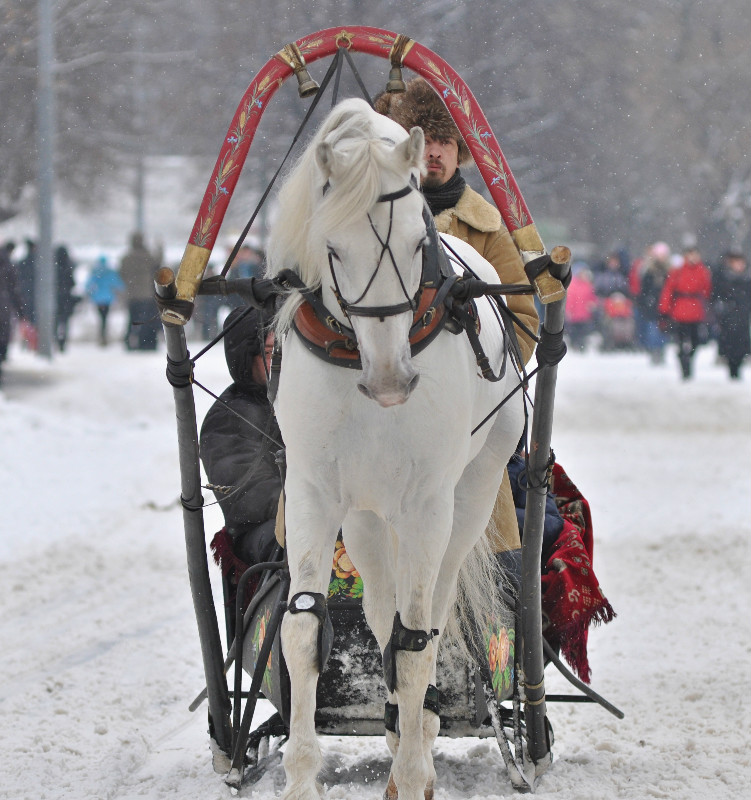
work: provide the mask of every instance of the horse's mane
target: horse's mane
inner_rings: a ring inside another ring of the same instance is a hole
[[[271,277],[286,269],[295,270],[306,285],[315,290],[320,286],[327,261],[326,240],[332,230],[345,226],[351,217],[371,210],[381,192],[382,178],[384,170],[397,175],[398,165],[391,156],[395,142],[408,136],[401,128],[377,114],[363,100],[351,99],[340,103],[328,115],[286,178],[279,192],[275,220],[269,240],[266,274]],[[324,192],[325,179],[315,158],[318,144],[327,142],[337,153],[329,191]],[[285,327],[300,301],[297,293],[280,313],[280,326]],[[384,125],[388,126],[390,140],[382,138]]]

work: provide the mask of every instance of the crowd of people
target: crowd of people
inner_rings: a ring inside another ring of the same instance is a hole
[[[667,343],[676,342],[681,376],[688,380],[693,374],[695,353],[699,347],[713,341],[731,379],[739,379],[744,362],[751,353],[751,270],[743,252],[733,249],[726,251],[718,263],[708,266],[695,243],[686,244],[680,253],[673,253],[667,243],[660,241],[651,244],[640,258],[630,260],[624,251],[611,252],[604,260],[574,261],[566,306],[566,336],[571,347],[582,351],[594,346],[603,351],[643,350],[655,364],[664,363]],[[76,286],[76,264],[65,245],[55,248],[56,291],[54,337],[60,352],[67,346],[69,322],[80,301],[87,300],[96,310],[98,318],[97,340],[104,347],[112,340],[108,330],[110,308],[118,302],[127,310],[126,350],[156,350],[162,328],[153,302],[153,277],[163,261],[161,255],[148,250],[140,233],[132,234],[129,247],[118,262],[101,254],[88,269],[84,284]],[[35,301],[36,243],[26,239],[20,258],[14,260],[15,244],[9,241],[0,247],[0,371],[13,333],[24,346],[36,351],[38,343]],[[211,341],[221,329],[221,318],[238,304],[217,296],[198,298],[194,320],[199,336]],[[243,245],[234,260],[230,277],[260,277],[265,255],[257,243]],[[448,231],[462,222],[454,210],[445,220]],[[470,201],[466,199],[456,207],[461,211]],[[443,210],[435,208],[439,222]]]
[[[156,350],[162,326],[153,299],[154,275],[161,265],[161,256],[147,249],[140,233],[133,233],[127,250],[118,263],[101,254],[87,270],[82,283],[77,264],[66,245],[58,245],[53,252],[55,287],[53,333],[54,343],[60,352],[65,351],[69,338],[70,321],[79,304],[86,307],[86,300],[96,311],[98,344],[106,347],[110,340],[108,329],[110,310],[119,301],[127,310],[128,321],[124,341],[125,347],[130,350]],[[37,269],[38,261],[37,242],[28,238],[23,244],[21,258],[13,259],[16,243],[9,241],[0,246],[0,371],[7,356],[9,344],[14,334],[23,347],[35,351],[39,348],[37,296]]]
[[[686,379],[692,378],[695,353],[700,346],[716,340],[719,358],[726,364],[731,379],[739,379],[743,362],[751,352],[751,273],[745,255],[737,250],[727,250],[717,265],[707,266],[695,241],[687,242],[680,253],[673,253],[667,243],[659,241],[648,246],[643,256],[632,261],[624,252],[612,252],[602,262],[575,261],[572,267],[573,276],[568,291],[566,309],[566,334],[572,347],[582,350],[597,345],[604,351],[623,349],[645,351],[654,363],[664,363],[667,343],[676,342],[681,376]]]

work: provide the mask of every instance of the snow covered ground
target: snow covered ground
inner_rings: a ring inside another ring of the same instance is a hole
[[[93,345],[93,316],[81,308],[68,351],[49,363],[13,346],[0,395],[2,523],[0,531],[0,797],[19,800],[172,798],[228,799],[229,791],[211,768],[204,707],[192,715],[186,707],[203,685],[201,661],[185,566],[174,410],[163,353],[126,353],[118,343],[104,350]],[[569,353],[559,370],[554,446],[558,458],[592,505],[596,536],[595,571],[619,617],[590,636],[593,686],[627,714],[621,722],[597,706],[549,706],[555,733],[554,764],[541,781],[538,797],[592,800],[701,797],[716,800],[747,797],[751,770],[751,734],[748,709],[751,505],[751,368],[740,383],[731,383],[709,347],[699,353],[696,379],[681,383],[672,352],[664,366],[651,366],[642,354]],[[493,741],[441,739],[436,746],[439,800],[510,797],[515,794]],[[378,799],[384,790],[390,760],[383,738],[323,738],[325,798]],[[279,763],[256,784],[242,789],[241,797],[273,798],[284,784]],[[217,391],[229,381],[220,356],[199,361],[199,378]],[[216,506],[206,509],[208,532],[221,526]],[[211,400],[198,394],[199,419]],[[565,688],[549,673],[548,691]]]

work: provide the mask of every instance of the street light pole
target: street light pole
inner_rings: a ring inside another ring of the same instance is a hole
[[[136,203],[135,216],[135,232],[145,235],[145,158],[144,154],[145,144],[146,86],[145,88],[146,73],[144,53],[145,49],[146,25],[143,16],[139,15],[135,28],[135,38],[137,59],[134,66],[134,118],[135,140],[135,199]]]
[[[36,255],[34,295],[39,354],[48,357],[52,357],[55,334],[56,299],[56,273],[53,256],[53,227],[55,128],[55,95],[54,0],[38,0],[38,23],[37,142],[38,178],[37,182],[39,238]]]

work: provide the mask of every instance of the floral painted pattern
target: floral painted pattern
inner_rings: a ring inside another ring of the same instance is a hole
[[[257,620],[256,625],[252,635],[253,648],[256,659],[259,654],[265,638],[267,628],[271,614],[271,608],[267,608],[263,614]],[[272,653],[270,653],[264,673],[262,684],[262,689],[267,697],[272,697]],[[255,672],[255,660],[253,666],[253,672]]]
[[[499,700],[507,698],[511,693],[513,677],[515,650],[515,631],[504,626],[489,624],[485,632],[484,639],[490,672],[493,691]]]
[[[341,599],[361,599],[363,595],[363,582],[347,553],[340,537],[336,543],[331,579],[328,594],[329,598],[337,597]]]
[[[267,73],[259,77],[256,83],[250,86],[224,142],[211,184],[204,201],[201,214],[196,222],[192,239],[193,244],[200,247],[208,247],[213,240],[218,222],[215,220],[217,208],[221,201],[228,199],[231,193],[227,186],[230,178],[242,168],[252,129],[250,122],[262,113],[267,95],[281,85],[282,79]]]

